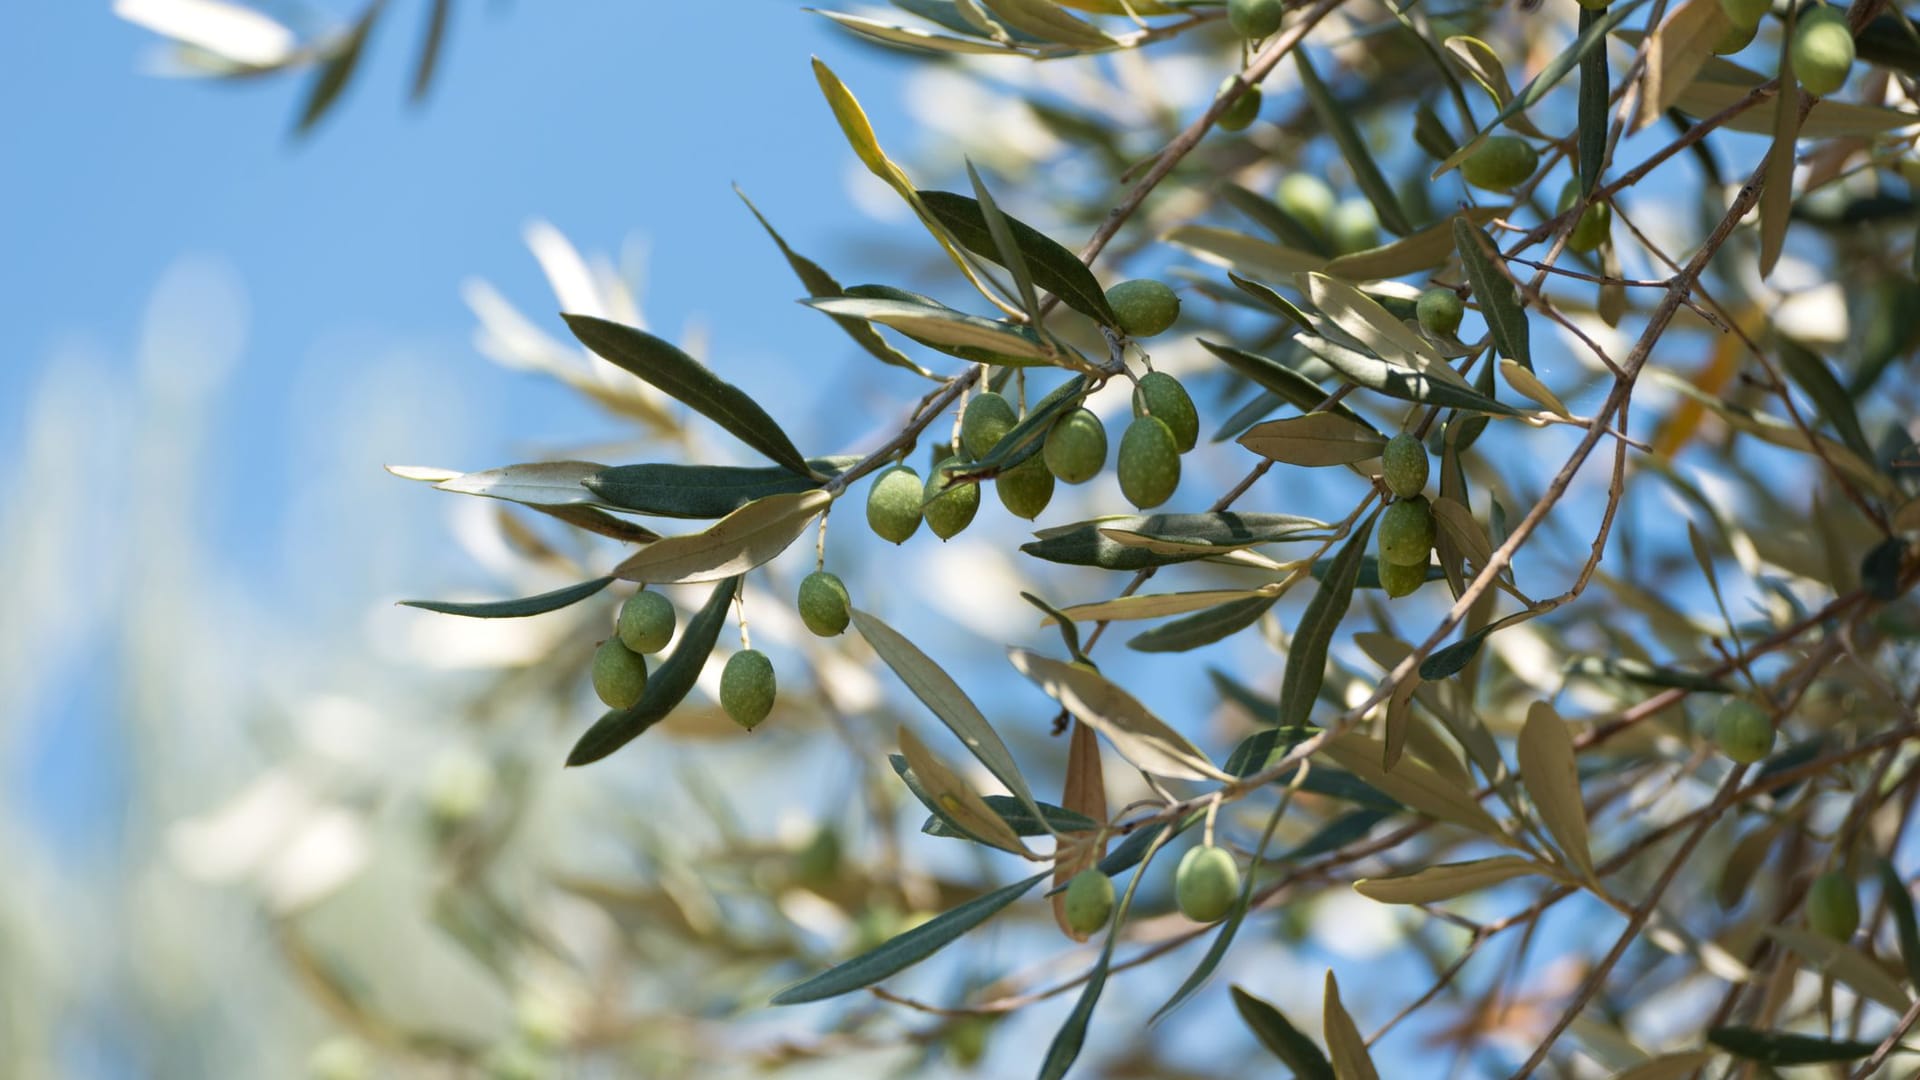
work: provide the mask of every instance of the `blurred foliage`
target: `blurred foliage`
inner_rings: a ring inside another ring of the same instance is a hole
[[[902,1075],[975,1066],[990,1075],[1241,1076],[1261,1046],[1299,1075],[1734,1076],[1836,1061],[1853,1075],[1911,1076],[1920,933],[1913,928],[1916,667],[1915,287],[1913,30],[1901,12],[1864,0],[1848,12],[1859,54],[1841,91],[1816,100],[1793,83],[1796,12],[1701,0],[1499,6],[1328,0],[1290,6],[1270,37],[1239,41],[1219,3],[898,0],[892,8],[826,13],[858,46],[906,50],[921,64],[906,93],[921,132],[876,131],[827,60],[813,70],[854,156],[904,212],[864,256],[888,282],[851,285],[780,238],[778,191],[759,192],[769,234],[815,308],[881,367],[845,402],[841,446],[800,446],[724,360],[650,334],[620,277],[546,232],[534,244],[568,317],[543,327],[484,286],[470,292],[489,357],[566,384],[633,424],[634,441],[476,472],[396,466],[396,475],[490,500],[469,541],[521,603],[436,602],[458,615],[511,617],[505,663],[429,758],[360,771],[277,761],[231,804],[174,828],[176,855],[204,871],[253,850],[245,878],[288,966],[338,1034],[313,1053],[323,1076],[468,1065],[500,1075],[710,1075],[784,1067]],[[894,463],[916,468],[930,524],[956,533],[955,500],[1006,485],[1077,406],[1106,419],[1122,475],[1056,491],[1033,539],[989,498],[951,549],[919,532],[900,551],[874,542],[842,499]],[[682,611],[682,633],[632,707],[584,714],[588,664],[630,582],[662,589]],[[777,659],[779,703],[749,739],[716,706],[723,662],[750,644]],[[255,54],[247,71],[311,66],[310,125],[348,76],[379,3],[330,43]],[[1192,394],[1200,445],[1172,466],[1149,441],[1172,406],[1128,404],[1149,363]],[[1116,912],[1096,946],[1040,894],[1092,866],[1117,878]],[[848,579],[853,632],[816,640],[786,599],[821,564]],[[142,20],[205,53],[242,59],[204,20],[260,14],[200,0]],[[969,448],[960,416],[991,387],[1016,404],[995,438]],[[1394,433],[1420,440],[1432,479],[1381,475]],[[1107,290],[1148,274],[1177,282],[1178,320],[1161,335],[1157,292]],[[1832,884],[1809,913],[1811,883],[1837,871],[1866,899],[1851,920]],[[1151,466],[1179,477],[1164,507],[1125,474]],[[1433,288],[1468,302],[1466,323],[1434,316]],[[1157,623],[1116,650],[1106,631],[1134,619]],[[1008,642],[1021,693],[980,637]],[[971,618],[982,637],[941,633],[936,622]]]

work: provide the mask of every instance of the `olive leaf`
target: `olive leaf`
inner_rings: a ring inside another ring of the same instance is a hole
[[[1410,874],[1384,878],[1365,878],[1354,882],[1355,891],[1378,902],[1393,904],[1424,904],[1447,900],[1489,888],[1521,876],[1550,873],[1550,868],[1523,856],[1503,855],[1478,860],[1435,865]]]
[[[1775,941],[1800,956],[1821,972],[1896,1013],[1903,1013],[1913,1001],[1899,981],[1876,962],[1852,947],[1805,928],[1778,925],[1766,927],[1764,932]]]
[[[667,716],[693,689],[726,621],[727,612],[742,578],[734,577],[720,583],[683,631],[671,655],[650,674],[640,701],[628,709],[607,711],[577,742],[566,759],[569,767],[584,765],[605,758]]]
[[[579,482],[605,504],[641,514],[684,519],[709,519],[723,517],[748,504],[773,495],[801,493],[821,486],[821,481],[778,467],[747,467],[660,463],[605,467],[587,475]],[[810,470],[831,479],[861,460],[852,456],[809,459]]]
[[[1577,104],[1578,189],[1582,196],[1590,194],[1597,184],[1603,170],[1608,136],[1608,119],[1611,89],[1607,49],[1603,37],[1600,44],[1584,53],[1579,62],[1580,75]],[[1578,24],[1581,34],[1588,32],[1603,19],[1602,11],[1582,5]]]
[[[1279,699],[1278,726],[1286,729],[1306,725],[1324,679],[1329,646],[1350,604],[1360,565],[1378,510],[1359,524],[1334,558],[1327,573],[1303,613],[1288,650]]]
[[[1136,635],[1126,643],[1129,648],[1144,652],[1182,652],[1214,643],[1257,623],[1261,617],[1277,603],[1278,594],[1259,593],[1253,596],[1234,599]]]
[[[1235,1007],[1243,1021],[1261,1043],[1293,1071],[1297,1080],[1338,1080],[1320,1047],[1288,1021],[1276,1007],[1235,985],[1229,988]]]
[[[1420,761],[1403,758],[1390,773],[1383,768],[1384,746],[1380,742],[1362,734],[1350,732],[1328,740],[1319,751],[1342,768],[1417,812],[1464,827],[1488,837],[1499,838],[1503,836],[1498,824],[1479,804],[1472,792],[1451,781]]]
[[[1302,87],[1322,129],[1329,133],[1349,166],[1356,184],[1374,208],[1381,225],[1396,236],[1406,236],[1412,229],[1393,189],[1375,162],[1363,136],[1353,122],[1351,108],[1336,101],[1315,70],[1305,49],[1295,49],[1293,53]]]
[[[1781,92],[1775,96],[1771,145],[1764,160],[1758,209],[1760,224],[1759,276],[1763,281],[1769,276],[1783,250],[1793,204],[1792,183],[1796,160],[1795,148],[1799,137],[1801,93],[1797,85],[1783,79]],[[1779,71],[1791,71],[1790,47],[1793,39],[1793,16],[1790,8],[1781,38]]]
[[[480,618],[510,618],[537,615],[570,606],[598,593],[615,579],[607,576],[571,585],[539,595],[516,599],[479,602],[459,602],[408,600],[398,601],[402,605],[440,613]]]
[[[769,1001],[775,1005],[799,1004],[822,1000],[867,987],[927,958],[1024,896],[1048,876],[1044,872],[981,895],[891,939],[876,948],[777,993]]]
[[[1089,667],[1060,663],[1027,650],[1011,649],[1008,656],[1014,667],[1080,720],[1104,735],[1122,757],[1148,774],[1188,780],[1227,780],[1233,777],[1214,766],[1202,751],[1125,691]]]
[[[1032,330],[941,306],[931,306],[900,300],[845,296],[801,301],[804,305],[834,317],[853,317],[889,326],[919,343],[955,355],[984,362],[1018,366],[1054,364],[1072,352]]]
[[[1038,858],[1024,844],[1010,825],[990,808],[979,795],[917,738],[910,729],[903,725],[898,728],[898,738],[903,756],[918,781],[925,798],[949,821],[958,828],[990,845],[1030,859]]]
[[[704,582],[734,576],[770,561],[788,548],[835,497],[827,491],[817,490],[768,496],[736,509],[703,532],[666,538],[653,542],[619,564],[612,573],[621,579],[651,584]]]
[[[1536,700],[1530,707],[1517,744],[1520,777],[1541,819],[1568,861],[1585,878],[1592,879],[1595,871],[1590,850],[1589,831],[1572,740],[1563,721],[1550,703]]]
[[[953,37],[918,28],[886,23],[852,14],[819,9],[807,8],[811,12],[827,18],[855,35],[885,44],[934,53],[1007,54],[1019,50],[986,39]]]
[[[1400,277],[1442,266],[1454,250],[1452,220],[1464,220],[1479,226],[1501,215],[1501,209],[1496,207],[1474,207],[1382,246],[1341,255],[1319,268],[1324,274],[1350,282],[1362,282]]]
[[[810,475],[805,459],[777,423],[745,392],[725,381],[676,346],[642,330],[588,315],[565,314],[561,316],[581,343],[606,360],[626,370],[706,416],[769,459],[803,476]]]
[[[1341,1000],[1334,972],[1330,969],[1326,973],[1323,1007],[1323,1034],[1338,1080],[1379,1080],[1377,1071],[1369,1055],[1365,1041]]]
[[[1065,247],[1015,217],[1001,213],[1016,249],[1023,259],[1035,285],[1060,298],[1068,306],[1104,324],[1117,326],[1117,321],[1101,287],[1086,264]],[[934,190],[921,190],[917,193],[930,212],[971,252],[1004,264],[1004,257],[992,235],[979,201],[957,194]]]
[[[831,274],[810,259],[794,251],[737,184],[734,191],[773,241],[813,298],[843,296],[842,286]],[[932,373],[892,347],[865,321],[849,316],[835,316],[834,320],[860,346],[882,362],[909,370],[924,377],[933,377]]]
[[[1737,1057],[1771,1066],[1806,1064],[1854,1060],[1868,1056],[1878,1050],[1878,1043],[1858,1040],[1831,1039],[1785,1032],[1767,1031],[1741,1027],[1724,1026],[1711,1029],[1707,1034],[1707,1041]]]
[[[1379,457],[1388,440],[1369,426],[1330,412],[1320,412],[1255,425],[1237,440],[1240,445],[1263,457],[1288,464],[1307,467],[1351,464]]]
[[[1475,390],[1461,387],[1449,381],[1432,377],[1413,368],[1388,362],[1313,335],[1301,335],[1297,339],[1303,346],[1326,362],[1348,381],[1391,398],[1436,406],[1501,415],[1518,415],[1517,411]]]
[[[384,5],[380,3],[371,3],[346,34],[328,46],[301,110],[296,129],[296,135],[305,136],[329,113],[357,71],[371,30]]]
[[[968,749],[1031,812],[1045,818],[1012,754],[984,715],[951,676],[910,641],[879,618],[856,608],[850,612],[852,623],[873,650]]]
[[[1284,399],[1306,413],[1318,410],[1331,413],[1371,429],[1371,424],[1343,402],[1321,409],[1331,394],[1303,374],[1271,358],[1198,338],[1200,344],[1222,360],[1235,371]]]
[[[1457,217],[1453,225],[1455,246],[1497,351],[1526,369],[1531,370],[1530,339],[1528,323],[1514,284],[1497,262],[1498,249],[1484,230]]]
[[[1316,307],[1339,328],[1378,358],[1413,368],[1428,377],[1465,389],[1471,385],[1444,361],[1429,342],[1390,314],[1379,303],[1356,288],[1324,274],[1306,274],[1304,289]]]

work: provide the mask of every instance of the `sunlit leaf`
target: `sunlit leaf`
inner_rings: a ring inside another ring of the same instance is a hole
[[[1378,1073],[1368,1052],[1365,1041],[1342,1003],[1334,973],[1330,968],[1326,974],[1323,1004],[1323,1035],[1337,1080],[1378,1080]]]
[[[1149,774],[1189,780],[1227,779],[1231,778],[1211,763],[1206,754],[1119,687],[1088,667],[1061,663],[1026,650],[1015,649],[1008,652],[1013,666],[1066,708],[1075,717],[1099,731],[1127,761]]]
[[[689,464],[653,463],[600,468],[580,481],[588,491],[610,506],[648,515],[685,519],[710,519],[722,517],[760,499],[775,495],[803,493],[821,486],[821,481],[778,467],[742,467]],[[810,459],[807,463],[812,471],[830,479],[859,461],[855,456]]]
[[[1026,848],[1013,828],[987,805],[978,793],[915,736],[910,729],[903,725],[897,729],[901,751],[930,805],[959,830],[997,848],[1032,858],[1032,853]]]
[[[750,503],[724,517],[703,532],[664,538],[648,545],[616,567],[613,575],[625,580],[654,584],[703,582],[734,576],[770,561],[786,549],[833,500],[833,496],[822,489],[774,495]]]
[[[1288,464],[1310,467],[1357,463],[1378,457],[1388,441],[1371,427],[1331,412],[1324,412],[1257,424],[1237,440],[1239,444],[1262,457]]]
[[[1427,375],[1410,367],[1390,363],[1313,335],[1302,335],[1296,340],[1331,366],[1347,381],[1395,399],[1497,415],[1516,415],[1516,410],[1478,392]]]
[[[1349,732],[1327,742],[1320,751],[1335,763],[1384,793],[1420,813],[1465,827],[1486,836],[1497,837],[1502,835],[1498,824],[1480,805],[1471,793],[1418,760],[1402,759],[1390,773],[1383,768],[1384,746],[1378,741],[1361,734]]]
[[[1012,237],[1027,265],[1035,285],[1059,297],[1068,306],[1107,325],[1116,325],[1116,319],[1096,278],[1075,254],[1043,233],[1010,216],[1004,216]],[[944,191],[922,190],[917,193],[928,208],[961,244],[978,255],[1004,263],[976,200]]]
[[[1214,643],[1255,624],[1278,601],[1275,595],[1257,594],[1253,596],[1228,601],[1137,635],[1127,642],[1128,648],[1145,652],[1182,652]]]
[[[1591,879],[1594,874],[1587,821],[1572,740],[1564,722],[1549,702],[1537,701],[1530,706],[1517,743],[1520,776],[1543,824],[1568,860],[1584,877]]]

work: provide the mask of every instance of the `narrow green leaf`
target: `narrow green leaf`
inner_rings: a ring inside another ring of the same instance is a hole
[[[1336,370],[1342,377],[1356,385],[1399,400],[1499,415],[1517,415],[1517,411],[1475,390],[1462,388],[1428,376],[1412,368],[1390,363],[1312,335],[1300,335],[1297,341]]]
[[[1027,650],[1013,649],[1008,652],[1013,666],[1079,719],[1103,735],[1128,762],[1153,775],[1192,780],[1231,779],[1212,764],[1203,751],[1155,715],[1123,689],[1088,667],[1061,663]]]
[[[1464,219],[1477,225],[1494,219],[1502,213],[1500,207],[1482,207],[1468,208],[1450,219],[1445,219],[1386,245],[1338,256],[1319,269],[1327,275],[1351,282],[1361,282],[1400,277],[1442,266],[1453,251],[1452,220]]]
[[[1129,648],[1144,652],[1183,652],[1217,642],[1255,624],[1278,600],[1277,596],[1259,595],[1231,601],[1167,623],[1137,635],[1127,642]]]
[[[1263,388],[1276,394],[1305,413],[1318,409],[1330,395],[1327,391],[1301,373],[1275,360],[1229,346],[1198,339],[1200,344],[1222,360],[1231,368]],[[1324,411],[1372,428],[1359,414],[1343,403],[1337,403]]]
[[[975,898],[893,938],[873,950],[783,990],[770,999],[773,1005],[801,1004],[830,998],[877,983],[933,954],[1021,898],[1049,875],[1041,873]]]
[[[1829,423],[1847,446],[1863,459],[1874,460],[1876,456],[1864,433],[1851,396],[1840,383],[1824,359],[1792,339],[1779,334],[1776,338],[1776,353],[1786,374],[1813,402],[1822,417]]]
[[[1099,830],[1101,823],[1083,814],[1046,802],[1038,802],[1039,817],[1020,800],[1011,796],[990,794],[982,796],[982,801],[1020,837],[1048,835],[1057,832],[1091,832]],[[933,814],[922,824],[923,834],[946,838],[963,837],[963,833],[955,829],[939,816]],[[900,767],[905,767],[905,758],[900,758]]]
[[[1496,348],[1500,354],[1531,370],[1530,341],[1528,322],[1513,282],[1495,261],[1497,249],[1484,230],[1457,217],[1454,224],[1455,245]]]
[[[1920,921],[1917,921],[1911,893],[1891,862],[1883,858],[1879,860],[1877,869],[1881,881],[1883,900],[1892,914],[1910,989],[1920,989]]]
[[[1517,877],[1548,873],[1548,868],[1528,858],[1515,855],[1503,855],[1473,861],[1439,864],[1408,874],[1384,878],[1367,878],[1354,882],[1355,891],[1377,902],[1391,904],[1424,904],[1448,900],[1496,886]]]
[[[481,602],[457,602],[405,600],[399,604],[439,613],[481,618],[510,618],[537,615],[569,606],[598,593],[614,580],[610,575],[579,583],[538,595],[524,598]]]
[[[1429,342],[1392,315],[1377,301],[1354,287],[1324,274],[1306,274],[1305,290],[1316,307],[1336,326],[1373,355],[1390,362],[1414,368],[1422,374],[1464,389],[1471,384],[1444,362]]]
[[[1498,624],[1492,624],[1453,643],[1434,651],[1419,665],[1419,674],[1426,681],[1437,681],[1451,677],[1465,668],[1477,654],[1485,639]]]
[[[1329,570],[1306,607],[1287,650],[1287,659],[1279,698],[1278,725],[1283,728],[1304,726],[1309,720],[1323,681],[1330,644],[1349,606],[1360,566],[1378,510],[1359,524],[1335,556]]]
[[[852,317],[886,325],[921,344],[955,356],[986,363],[1019,366],[1050,365],[1074,354],[1067,348],[1042,337],[1031,328],[994,320],[943,306],[933,306],[898,300],[844,296],[831,298],[802,300],[804,305],[834,317]]]
[[[640,701],[629,709],[608,711],[576,742],[566,762],[569,767],[584,765],[605,758],[667,716],[694,687],[726,621],[729,606],[742,579],[736,576],[718,584],[705,604],[687,624],[672,654],[651,673]]]
[[[592,316],[562,314],[570,329],[587,348],[701,413],[773,461],[803,476],[811,473],[804,458],[776,422],[746,393],[726,382],[674,345],[646,332]]]
[[[989,233],[998,261],[1012,276],[1024,310],[1035,326],[1041,323],[1041,313],[1034,282],[1021,249],[1011,231],[1008,219],[1003,215],[970,160],[965,161],[966,170],[974,192],[978,209]]]
[[[603,468],[581,480],[587,490],[613,506],[638,513],[681,519],[711,519],[725,516],[750,503],[773,495],[801,493],[821,486],[821,482],[779,467],[744,467],[652,463]],[[859,461],[856,455],[810,459],[807,463],[812,471],[830,479]]]
[[[1737,1057],[1771,1066],[1793,1065],[1855,1060],[1872,1054],[1878,1047],[1878,1042],[1829,1039],[1797,1034],[1740,1027],[1717,1027],[1708,1032],[1708,1041]]]
[[[1388,441],[1370,426],[1330,412],[1322,412],[1258,424],[1237,440],[1240,445],[1264,458],[1303,467],[1313,467],[1352,464],[1378,458]]]
[[[1764,281],[1770,274],[1783,250],[1793,204],[1792,185],[1801,118],[1799,109],[1801,94],[1797,84],[1790,80],[1782,80],[1782,91],[1775,96],[1771,145],[1764,160],[1758,210],[1760,224],[1759,277]],[[1779,71],[1791,72],[1790,48],[1794,34],[1794,11],[1790,8],[1784,22],[1779,49]]]
[[[1379,1080],[1377,1071],[1370,1057],[1364,1039],[1342,1003],[1334,973],[1330,968],[1326,973],[1323,1007],[1323,1037],[1328,1047],[1335,1074],[1341,1080]]]
[[[960,686],[949,675],[914,644],[877,617],[855,608],[851,613],[852,623],[869,645],[921,701],[936,715],[986,768],[1035,815],[1042,814],[1012,754],[993,727]]]
[[[733,190],[771,238],[812,298],[845,296],[842,286],[828,271],[791,248],[736,184]],[[850,316],[833,316],[835,322],[860,346],[882,362],[909,370],[924,377],[932,377],[931,373],[887,343],[867,321]]]
[[[1013,241],[1025,261],[1035,285],[1060,298],[1066,305],[1104,324],[1116,325],[1116,318],[1092,272],[1070,250],[1014,217],[1003,215]],[[978,201],[945,191],[921,190],[917,194],[930,212],[964,247],[985,258],[1001,261],[1003,257],[994,240]]]
[[[1363,136],[1354,124],[1352,108],[1336,101],[1311,64],[1305,49],[1294,49],[1294,56],[1303,88],[1322,128],[1331,135],[1351,169],[1356,184],[1375,209],[1381,225],[1396,236],[1406,236],[1412,230],[1393,190],[1375,162]]]
[[[1312,1039],[1293,1026],[1276,1007],[1235,985],[1229,988],[1236,1008],[1244,1022],[1262,1044],[1293,1071],[1297,1080],[1338,1080],[1324,1053]]]
[[[1587,821],[1573,744],[1565,723],[1550,703],[1538,700],[1531,705],[1517,743],[1519,774],[1540,818],[1570,864],[1589,880],[1594,874]]]
[[[1607,139],[1610,84],[1608,55],[1604,43],[1584,54],[1580,62],[1580,80],[1577,110],[1580,191],[1583,196],[1592,192],[1601,175]],[[1603,18],[1602,12],[1582,5],[1578,26],[1583,35]]]
[[[1315,328],[1310,318],[1297,306],[1269,286],[1245,277],[1229,270],[1228,277],[1233,284],[1265,306],[1286,317],[1302,329],[1311,331]]]
[[[422,38],[420,51],[416,60],[410,98],[416,103],[424,100],[432,86],[442,51],[450,16],[451,0],[432,0],[427,26]]]
[[[384,9],[384,0],[370,4],[348,32],[333,46],[328,49],[310,88],[297,125],[296,134],[303,136],[312,130],[329,112],[356,72],[373,25]]]
[[[1171,555],[1114,541],[1108,534],[1122,532],[1216,547],[1229,552],[1249,545],[1279,542],[1327,528],[1326,523],[1293,515],[1262,513],[1221,512],[1188,514],[1120,515],[1039,530],[1036,541],[1023,545],[1021,551],[1050,562],[1115,570],[1136,570],[1151,566],[1169,565],[1207,557],[1205,552],[1197,549]]]
[[[1642,685],[1710,693],[1728,693],[1733,687],[1724,680],[1676,668],[1658,666],[1627,658],[1618,659],[1587,656],[1572,659],[1563,668],[1568,675],[1600,679],[1611,678]]]
[[[1900,982],[1877,962],[1851,946],[1804,927],[1776,925],[1765,928],[1767,935],[1804,959],[1813,968],[1853,990],[1857,994],[1880,1004],[1896,1014],[1904,1012],[1911,1003],[1911,998]]]

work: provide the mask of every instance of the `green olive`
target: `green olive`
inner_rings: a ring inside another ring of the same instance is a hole
[[[970,458],[977,460],[987,455],[1000,440],[1018,422],[1015,410],[1005,397],[997,393],[987,392],[974,397],[968,404],[962,416],[960,435],[961,447]]]
[[[1233,101],[1216,119],[1216,126],[1226,131],[1240,131],[1250,126],[1257,118],[1263,103],[1263,95],[1259,86],[1250,86]],[[1231,75],[1222,83],[1218,93],[1223,96],[1236,80]]]
[[[1377,563],[1378,576],[1383,588],[1391,598],[1403,597],[1417,590],[1426,581],[1430,563],[1426,562],[1409,565],[1395,564],[1382,560]]]
[[[1609,239],[1612,215],[1611,205],[1605,202],[1592,202],[1582,214],[1568,236],[1566,247],[1573,252],[1589,252],[1597,249]],[[1562,190],[1556,212],[1564,213],[1572,209],[1580,199],[1580,185],[1578,179],[1570,179]]]
[[[623,604],[618,616],[617,631],[620,640],[633,652],[644,654],[656,653],[667,646],[674,632],[677,616],[671,601],[659,593],[643,590],[628,598]]]
[[[1461,172],[1469,184],[1488,190],[1506,192],[1519,186],[1532,176],[1538,166],[1538,152],[1521,137],[1510,135],[1496,135],[1490,137],[1461,164]]]
[[[1014,515],[1029,520],[1036,518],[1049,504],[1055,490],[1055,477],[1048,469],[1042,455],[1035,454],[1012,468],[1002,472],[995,478],[994,485],[1002,504]]]
[[[909,466],[897,465],[879,473],[870,488],[866,510],[868,523],[877,535],[896,544],[902,543],[918,531],[922,518],[923,488],[918,474]]]
[[[1818,7],[1799,15],[1789,51],[1791,69],[1803,88],[1813,96],[1826,96],[1838,90],[1845,84],[1856,56],[1855,41],[1845,16],[1833,7]]]
[[[1819,934],[1835,941],[1844,943],[1852,938],[1860,923],[1860,912],[1857,891],[1853,883],[1843,872],[1833,871],[1821,875],[1812,882],[1805,901],[1805,909],[1809,927]]]
[[[1427,565],[1436,533],[1436,523],[1428,500],[1421,496],[1396,501],[1382,514],[1378,534],[1379,555],[1382,562],[1400,565]]]
[[[1124,433],[1119,448],[1117,462],[1118,479],[1124,496],[1138,508],[1147,509],[1165,503],[1177,487],[1180,475],[1180,459],[1175,436],[1167,424],[1157,416],[1143,416],[1132,421]]]
[[[1714,740],[1729,758],[1741,764],[1752,764],[1762,760],[1772,752],[1776,736],[1772,721],[1767,712],[1751,702],[1739,698],[1725,704],[1715,719]]]
[[[1378,243],[1379,220],[1373,205],[1367,199],[1348,199],[1337,203],[1329,220],[1329,231],[1336,254],[1346,254],[1370,249]]]
[[[770,713],[776,697],[776,682],[773,666],[765,654],[753,649],[744,649],[730,656],[723,669],[718,697],[722,708],[735,723],[750,731],[764,721]]]
[[[1236,901],[1240,890],[1240,877],[1237,865],[1230,853],[1218,846],[1204,845],[1192,848],[1183,857],[1176,870],[1175,890],[1178,907],[1191,920],[1202,923],[1216,922],[1228,914]]]
[[[1250,39],[1261,39],[1272,35],[1281,27],[1284,11],[1283,0],[1228,0],[1227,13],[1229,24],[1240,37]]]
[[[624,645],[617,636],[600,644],[593,657],[591,668],[591,680],[596,694],[609,708],[623,710],[633,707],[643,695],[648,675],[644,658]]]
[[[850,623],[850,597],[843,581],[835,574],[820,569],[804,578],[798,589],[797,608],[804,624],[815,636],[830,637],[842,633]]]
[[[953,474],[967,463],[955,455],[940,462],[929,474],[923,492],[924,505],[922,511],[931,530],[944,541],[966,529],[977,513],[980,501],[980,489],[976,482],[954,482]]]
[[[1382,452],[1383,478],[1388,488],[1397,498],[1408,499],[1420,494],[1425,487],[1429,477],[1430,466],[1428,453],[1419,439],[1412,434],[1403,432],[1390,439]]]
[[[1180,307],[1178,296],[1164,283],[1150,279],[1135,279],[1117,284],[1106,291],[1106,298],[1117,319],[1119,328],[1128,336],[1138,338],[1154,336],[1168,329],[1178,318]]]
[[[1323,237],[1330,237],[1330,219],[1336,203],[1336,197],[1332,189],[1316,175],[1296,171],[1285,176],[1276,187],[1275,202],[1280,208],[1311,232]]]
[[[1058,479],[1070,484],[1084,483],[1098,474],[1104,466],[1107,454],[1107,436],[1103,425],[1096,414],[1081,406],[1064,415],[1051,426],[1044,442],[1042,455],[1047,468]]]
[[[1177,450],[1184,454],[1197,444],[1199,425],[1197,411],[1188,393],[1177,379],[1163,372],[1154,371],[1147,374],[1137,382],[1133,395],[1133,412],[1136,417],[1150,415],[1162,419],[1174,434]]]
[[[1450,339],[1456,335],[1461,324],[1465,309],[1463,301],[1454,290],[1436,287],[1423,291],[1416,303],[1416,317],[1423,330],[1436,337]]]
[[[1104,928],[1111,917],[1115,904],[1115,889],[1111,878],[1097,869],[1088,869],[1077,874],[1069,883],[1064,896],[1064,915],[1069,930],[1079,937],[1084,938]]]

